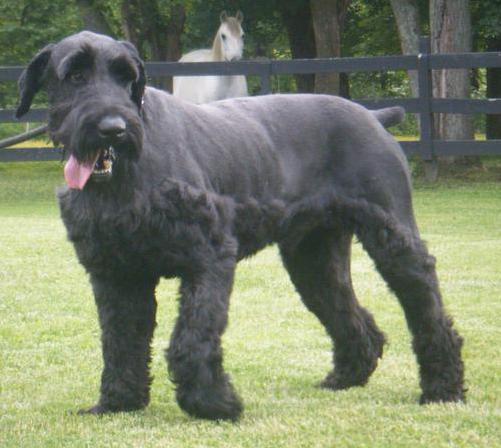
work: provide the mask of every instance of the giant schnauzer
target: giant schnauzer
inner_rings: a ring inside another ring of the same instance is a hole
[[[221,338],[227,323],[229,300],[237,261],[276,241],[285,266],[304,304],[321,321],[333,342],[333,368],[321,385],[334,390],[365,385],[382,355],[385,338],[370,313],[357,302],[350,277],[350,246],[355,234],[404,309],[420,371],[422,403],[464,400],[462,341],[445,312],[435,271],[435,262],[420,237],[413,214],[407,162],[401,148],[383,126],[399,120],[400,111],[393,109],[373,112],[345,99],[322,95],[278,95],[227,100],[201,106],[192,105],[146,85],[144,66],[132,44],[85,31],[40,50],[20,78],[21,101],[16,116],[26,114],[37,91],[46,88],[50,104],[49,129],[54,143],[64,145],[69,157],[64,170],[68,186],[58,193],[62,218],[79,259],[90,276],[100,321],[104,362],[99,402],[87,411],[94,414],[141,409],[149,403],[151,342],[155,326],[155,287],[161,277],[181,277],[179,315],[166,356],[180,407],[191,415],[211,419],[237,419],[242,411],[241,403],[223,366]]]

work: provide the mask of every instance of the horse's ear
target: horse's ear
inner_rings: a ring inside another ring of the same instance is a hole
[[[228,16],[226,11],[224,10],[223,10],[220,15],[220,19],[221,23],[223,23],[227,20]]]
[[[243,11],[238,10],[235,17],[237,21],[241,24],[243,22],[244,16],[242,12]]]
[[[140,110],[142,105],[142,100],[146,84],[146,76],[144,64],[140,57],[138,52],[135,46],[131,43],[127,41],[120,41],[121,44],[125,46],[129,53],[132,57],[136,65],[138,72],[138,77],[132,84],[131,94],[131,98]]]
[[[15,116],[19,118],[28,112],[31,106],[34,97],[43,85],[45,72],[54,44],[49,44],[40,51],[31,61],[21,75],[18,82],[20,101]]]

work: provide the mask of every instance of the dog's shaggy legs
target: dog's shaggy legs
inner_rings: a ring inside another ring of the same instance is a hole
[[[101,382],[101,395],[98,404],[91,409],[80,411],[84,413],[100,414],[110,412],[129,411],[143,408],[149,403],[149,392],[151,380],[149,373],[149,364],[151,360],[150,344],[155,326],[156,303],[154,292],[157,281],[137,282],[133,283],[123,279],[111,282],[92,276],[91,280],[94,291],[102,334],[102,345],[104,366]]]
[[[378,360],[382,355],[385,338],[383,334],[378,328],[371,314],[359,305],[352,288],[350,267],[351,233],[340,229],[316,229],[292,249],[282,245],[281,252],[284,263],[295,286],[307,308],[314,313],[324,326],[331,337],[334,345],[334,369],[323,382],[321,386],[337,390],[366,384],[377,365]]]
[[[364,220],[365,224],[358,226],[356,232],[366,250],[374,260],[379,271],[389,286],[396,294],[404,310],[409,328],[413,336],[413,348],[419,364],[422,390],[421,403],[444,401],[457,401],[464,400],[463,378],[464,368],[461,356],[462,339],[452,327],[452,320],[445,313],[438,285],[435,268],[435,260],[428,252],[413,225],[402,225],[389,219],[384,227],[380,227],[381,221],[375,216]]]
[[[227,324],[228,307],[236,262],[234,256],[216,262],[201,272],[182,278],[179,316],[172,337],[169,349],[166,353],[171,377],[176,386],[177,399],[180,407],[192,416],[214,420],[223,419],[236,420],[242,412],[242,406],[239,398],[235,392],[228,376],[223,369],[222,360],[221,336]]]

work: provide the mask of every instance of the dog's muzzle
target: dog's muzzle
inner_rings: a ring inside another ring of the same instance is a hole
[[[115,147],[123,142],[126,136],[127,126],[125,120],[118,116],[106,116],[101,119],[97,125],[97,130],[102,147],[97,150],[94,158],[90,161],[80,162],[72,153],[66,165],[64,173],[66,181],[69,187],[75,189],[83,189],[89,180],[100,182],[110,180],[113,174],[113,166],[117,158],[116,154]]]
[[[109,179],[113,173],[113,164],[116,160],[115,151],[112,145],[107,148],[100,151],[96,161],[94,164],[93,171],[91,175],[92,179],[97,181]]]

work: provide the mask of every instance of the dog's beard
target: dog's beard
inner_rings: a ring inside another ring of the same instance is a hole
[[[134,162],[138,159],[142,148],[143,134],[139,116],[118,111],[107,112],[118,114],[123,117],[126,124],[126,131],[125,136],[115,143],[111,143],[99,135],[97,128],[99,121],[105,114],[90,113],[84,114],[73,108],[59,126],[54,125],[54,119],[51,123],[51,133],[55,142],[62,143],[69,156],[65,169],[65,178],[69,188],[83,189],[90,179],[94,182],[108,181],[115,177],[128,162]],[[53,110],[50,117],[57,117],[59,110]]]

